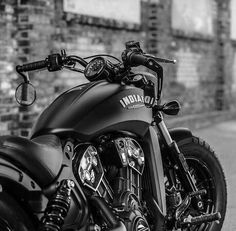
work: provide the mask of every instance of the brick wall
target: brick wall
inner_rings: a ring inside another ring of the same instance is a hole
[[[140,29],[136,25],[132,25],[121,23],[114,21],[102,20],[98,18],[95,18],[78,15],[72,13],[68,13],[63,11],[63,1],[61,0],[56,1],[56,6],[55,10],[56,14],[55,25],[56,29],[56,33],[54,36],[54,50],[57,51],[61,49],[65,49],[68,54],[74,54],[82,57],[86,57],[91,55],[100,54],[104,53],[111,54],[119,58],[121,57],[121,53],[125,47],[125,42],[131,40],[139,40],[144,46],[145,42],[144,39],[145,39],[144,35]],[[57,82],[57,84],[69,85],[73,85],[85,82],[86,80],[83,76],[77,73],[69,72],[60,72],[58,75],[60,79]]]
[[[11,90],[15,87],[13,80],[17,78],[14,69],[14,64],[16,52],[15,50],[17,45],[15,39],[12,35],[16,33],[16,28],[14,24],[14,8],[12,4],[12,1],[8,0],[2,0],[0,3],[0,96],[1,94],[0,103],[0,130],[2,135],[6,135],[10,134],[16,129],[17,125],[16,123],[18,114],[18,108],[14,100],[14,90]]]
[[[229,47],[228,52],[229,57],[227,58],[228,62],[227,68],[229,71],[229,81],[228,88],[229,96],[229,100],[232,101],[231,107],[233,107],[233,105],[236,105],[236,13],[235,15],[236,7],[236,0],[231,0],[230,5],[230,12],[229,10],[230,16],[230,21],[228,22],[230,25],[230,35],[231,43]],[[232,92],[230,91],[231,89],[232,87]],[[230,85],[231,83],[231,87]]]
[[[182,108],[183,115],[201,113],[208,110],[223,110],[228,108],[232,105],[231,99],[234,94],[232,90],[232,72],[233,61],[232,42],[229,37],[230,31],[230,8],[229,1],[224,1],[210,0],[206,1],[182,0],[161,0],[156,3],[145,4],[149,11],[148,33],[149,51],[156,55],[163,56],[169,58],[171,57],[177,60],[177,65],[164,65],[165,69],[164,101],[177,98],[181,102]]]
[[[203,112],[205,110],[215,110],[215,104],[216,76],[216,69],[215,71],[216,62],[213,58],[214,54],[214,50],[211,42],[197,41],[198,42],[187,41],[184,39],[177,39],[176,42],[176,46],[173,50],[173,55],[177,60],[175,76],[171,84],[175,83],[181,86],[181,90],[176,95],[180,102],[183,108],[183,112],[186,114]],[[171,93],[168,97],[174,97]],[[171,88],[171,85],[168,87]]]

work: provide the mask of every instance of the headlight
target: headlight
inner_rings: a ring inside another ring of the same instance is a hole
[[[94,146],[90,145],[80,145],[76,147],[75,154],[73,161],[73,171],[74,173],[79,179],[83,185],[87,186],[95,191],[96,191],[102,179],[104,172],[103,173],[103,168],[96,149]]]

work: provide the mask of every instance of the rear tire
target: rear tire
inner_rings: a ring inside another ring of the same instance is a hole
[[[20,206],[11,196],[6,193],[2,192],[0,192],[0,230],[3,231],[35,231],[35,229],[32,224],[27,214],[26,213]]]
[[[178,142],[179,149],[184,155],[186,159],[190,169],[190,171],[199,190],[204,188],[207,190],[207,194],[202,197],[203,201],[205,204],[205,209],[210,210],[206,213],[221,212],[221,219],[219,224],[213,222],[207,225],[200,225],[194,229],[200,231],[204,230],[211,231],[220,231],[225,217],[227,201],[227,190],[225,176],[221,165],[219,161],[214,152],[206,142],[197,137],[191,137]]]

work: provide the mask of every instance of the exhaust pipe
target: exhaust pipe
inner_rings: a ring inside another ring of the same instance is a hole
[[[95,196],[94,196],[90,198],[90,200],[93,205],[94,206],[101,211],[104,216],[105,220],[109,223],[111,228],[107,230],[112,231],[126,231],[126,228],[123,222],[119,221],[114,214],[112,210],[109,206],[104,200],[105,199]]]

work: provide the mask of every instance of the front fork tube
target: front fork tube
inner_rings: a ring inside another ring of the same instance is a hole
[[[178,176],[182,183],[185,190],[190,193],[198,191],[198,190],[191,176],[188,165],[184,156],[180,151],[176,142],[172,139],[166,126],[163,120],[162,114],[158,113],[155,117],[155,122],[158,129],[168,148],[171,162],[172,162],[177,170],[177,172]],[[200,209],[202,208],[202,204],[199,200],[196,206]]]

